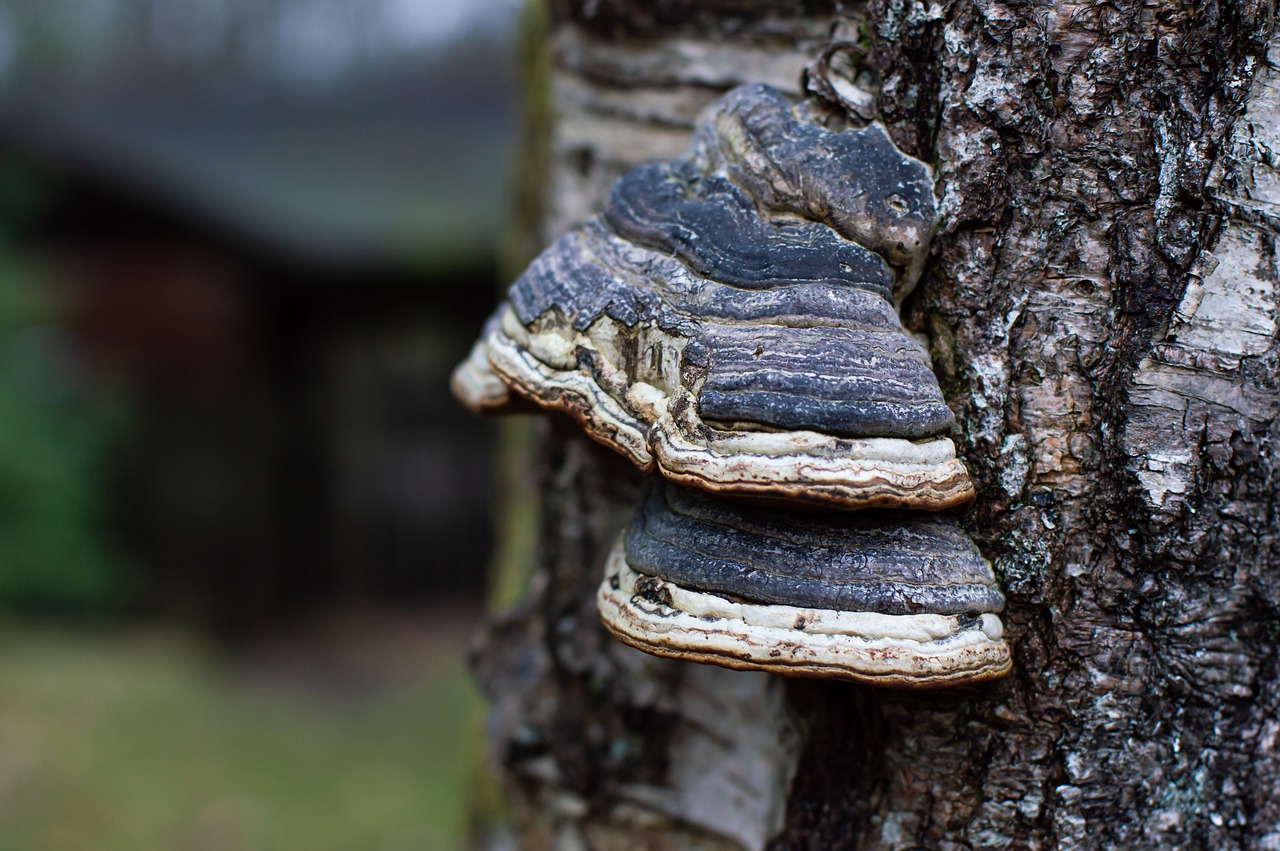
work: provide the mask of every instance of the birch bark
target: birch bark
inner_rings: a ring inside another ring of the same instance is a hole
[[[522,848],[1280,848],[1280,397],[1280,44],[1271,3],[1041,3],[876,1],[865,7],[731,0],[702,3],[558,0],[549,32],[549,146],[536,242],[544,243],[597,210],[614,178],[633,165],[679,153],[698,110],[732,84],[759,80],[798,92],[802,70],[830,45],[844,41],[866,50],[882,81],[879,110],[901,148],[937,166],[945,222],[921,285],[903,310],[910,327],[927,336],[980,496],[965,521],[1005,584],[1015,672],[998,685],[915,694],[748,674],[651,659],[604,636],[592,602],[604,555],[635,505],[641,483],[628,465],[565,428],[540,425],[538,538],[530,587],[519,606],[492,626],[477,657],[477,673],[495,705],[489,732]]]

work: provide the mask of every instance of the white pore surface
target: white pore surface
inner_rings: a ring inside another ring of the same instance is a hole
[[[605,625],[631,643],[661,655],[793,673],[808,673],[901,684],[960,681],[998,676],[1007,670],[1010,658],[999,616],[982,614],[975,625],[963,627],[958,617],[942,615],[888,615],[771,605],[742,604],[660,580],[660,590],[670,595],[670,606],[635,595],[635,585],[640,576],[628,566],[621,541],[607,559],[605,579],[598,593],[598,603]]]

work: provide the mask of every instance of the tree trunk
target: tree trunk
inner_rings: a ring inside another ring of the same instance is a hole
[[[852,11],[764,0],[722,0],[701,4],[631,0],[559,0],[550,19],[550,143],[540,242],[597,212],[612,181],[632,165],[680,153],[698,109],[733,84],[758,80],[799,92],[802,70],[832,44],[846,41],[880,73],[879,113],[902,149],[936,166],[944,221],[922,282],[903,310],[908,327],[929,337],[936,371],[961,427],[960,445],[980,495],[964,521],[1004,583],[1014,673],[995,684],[917,693],[781,678],[655,659],[611,640],[599,626],[593,599],[605,553],[637,504],[641,481],[628,465],[559,422],[540,426],[540,524],[531,583],[522,603],[492,626],[477,657],[478,674],[495,707],[489,731],[521,848],[1102,848],[1280,849],[1280,346],[1280,44],[1268,2],[944,3],[880,0]]]

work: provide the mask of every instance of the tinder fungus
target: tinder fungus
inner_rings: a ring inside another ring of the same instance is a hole
[[[835,133],[806,118],[803,109],[765,85],[734,90],[711,107],[686,158],[638,167],[618,181],[602,214],[557,240],[518,279],[453,384],[460,398],[478,413],[502,408],[501,384],[519,396],[576,418],[590,436],[624,454],[642,470],[713,492],[782,499],[835,508],[890,507],[940,509],[965,503],[973,489],[949,435],[953,422],[923,346],[903,329],[893,301],[922,263],[936,215],[928,167],[896,150],[879,124]]]
[[[950,436],[954,423],[923,346],[904,329],[896,309],[922,270],[937,215],[930,169],[897,149],[879,124],[834,130],[808,105],[764,85],[734,89],[707,109],[683,158],[635,168],[618,180],[601,214],[558,239],[513,284],[453,381],[455,394],[476,413],[498,412],[525,401],[570,415],[591,437],[673,484],[657,488],[611,557],[599,601],[605,625],[624,641],[655,654],[736,667],[900,685],[935,685],[988,679],[1008,671],[1009,655],[998,614],[1004,601],[989,566],[952,520],[923,513],[964,505],[974,493]]]
[[[899,686],[935,686],[989,679],[1007,673],[1011,661],[998,614],[1005,603],[990,566],[951,518],[917,512],[871,511],[829,515],[774,510],[715,499],[686,488],[658,486],[610,555],[598,599],[604,624],[623,641],[655,655],[793,675],[821,676]]]

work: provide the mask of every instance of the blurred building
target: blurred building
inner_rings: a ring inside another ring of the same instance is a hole
[[[495,296],[495,254],[506,227],[506,185],[514,133],[509,53],[516,12],[511,2],[376,0],[13,0],[0,4],[0,157],[40,198],[17,228],[19,239],[51,263],[57,283],[63,329],[84,380],[120,388],[134,409],[132,426],[111,466],[111,516],[127,549],[142,568],[146,596],[160,608],[188,613],[235,634],[319,606],[422,602],[478,594],[489,547],[489,430],[462,412],[447,394],[447,374],[469,345]]]

